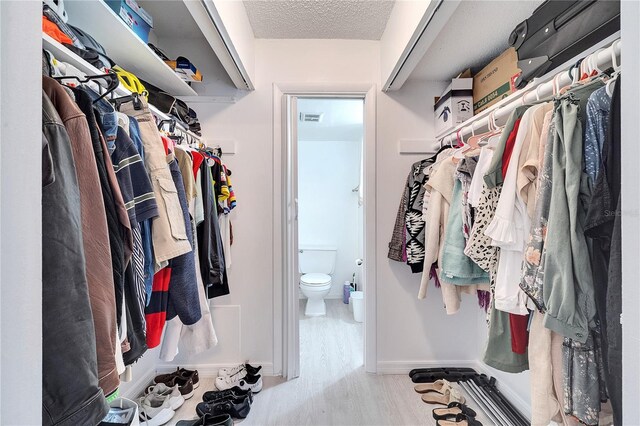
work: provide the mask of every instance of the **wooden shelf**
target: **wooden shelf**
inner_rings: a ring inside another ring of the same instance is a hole
[[[87,32],[99,42],[105,49],[109,57],[124,69],[133,73],[140,78],[175,96],[197,96],[197,93],[172,70],[131,30],[107,4],[100,0],[72,0],[64,3],[69,16],[69,23]]]

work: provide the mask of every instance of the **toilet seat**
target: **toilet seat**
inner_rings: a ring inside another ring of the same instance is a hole
[[[331,276],[326,274],[318,273],[308,273],[310,274],[305,274],[300,278],[301,283],[309,286],[322,286],[331,283]]]

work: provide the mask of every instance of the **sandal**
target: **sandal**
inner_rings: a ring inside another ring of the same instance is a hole
[[[418,384],[414,386],[414,390],[418,393],[425,393],[433,391],[444,393],[446,389],[451,389],[451,383],[445,379],[441,379],[434,382]]]
[[[453,402],[458,402],[463,404],[467,401],[465,399],[457,389],[453,388],[449,388],[442,393],[434,391],[428,392],[423,394],[422,398],[423,402],[431,404],[438,404],[447,406]]]
[[[447,408],[437,408],[432,410],[433,415],[434,419],[439,420],[448,420],[454,418],[459,414],[462,414],[475,418],[476,412],[464,404],[455,401],[450,403],[449,403]]]
[[[472,417],[468,416],[464,414],[458,414],[455,419],[455,421],[445,420],[437,420],[436,425],[439,426],[482,426],[482,423],[476,420]]]

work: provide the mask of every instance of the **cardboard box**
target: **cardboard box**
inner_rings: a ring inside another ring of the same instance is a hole
[[[176,74],[183,80],[189,82],[202,82],[203,77],[201,73],[193,64],[188,61],[180,60],[167,60],[169,61],[164,61],[169,67],[173,69]]]
[[[449,130],[473,116],[472,102],[473,100],[473,78],[454,78],[443,94],[440,98],[436,98],[434,107],[435,129],[436,135],[440,135]]]
[[[473,103],[474,115],[488,108],[508,96],[516,90],[514,83],[521,70],[517,66],[517,54],[515,48],[509,48],[485,67],[473,77]]]
[[[144,43],[148,43],[148,38],[150,31],[153,26],[153,20],[151,16],[133,0],[106,0],[107,5],[117,13],[120,17],[134,32]]]

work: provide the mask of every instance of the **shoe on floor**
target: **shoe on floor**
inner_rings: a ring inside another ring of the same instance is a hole
[[[212,415],[206,414],[198,419],[192,420],[182,420],[177,422],[176,426],[233,426],[234,422],[229,414],[223,414],[214,416]]]
[[[174,376],[172,380],[166,383],[167,386],[172,387],[177,386],[181,394],[185,400],[189,399],[193,396],[194,392],[194,388],[193,383],[191,379],[187,379],[181,376]]]
[[[213,415],[228,414],[233,418],[243,419],[248,415],[251,407],[248,396],[240,402],[238,402],[227,400],[220,402],[208,403],[204,402],[200,403],[196,406],[196,412],[199,416],[203,416],[206,414]]]
[[[186,381],[186,380],[191,379],[194,389],[197,389],[199,385],[199,375],[197,370],[189,370],[182,368],[177,368],[176,371],[170,373],[159,375],[154,378],[154,384],[163,383],[168,384],[178,377]]]
[[[425,393],[433,391],[444,393],[446,389],[451,388],[451,383],[444,379],[440,379],[430,383],[422,383],[414,385],[414,390],[419,393]]]
[[[182,368],[181,367],[178,371],[179,375],[184,379],[191,379],[191,380],[193,384],[193,389],[197,389],[199,386],[199,375],[197,370],[189,370]]]
[[[463,403],[457,402],[453,402],[449,403],[447,408],[436,408],[432,410],[433,417],[437,420],[450,420],[454,419],[458,414],[462,414],[475,418],[476,416],[476,412]]]
[[[170,387],[163,383],[158,384],[149,386],[145,392],[148,395],[155,395],[162,399],[168,398],[169,402],[170,408],[175,411],[182,406],[185,400],[180,391],[178,385]]]
[[[253,401],[253,394],[251,390],[244,390],[239,387],[233,387],[227,390],[217,391],[208,391],[203,394],[203,402],[213,402],[221,400],[227,398],[228,396],[232,396],[236,398],[242,398],[248,395],[250,403],[254,402]]]
[[[259,393],[262,389],[262,378],[260,375],[256,376],[252,376],[248,375],[243,377],[236,376],[226,377],[217,377],[215,384],[217,389],[223,391],[237,386],[242,390],[250,390],[254,393]]]
[[[458,414],[455,418],[455,420],[437,420],[436,425],[439,426],[482,426],[482,423],[476,420],[472,417],[464,414]]]
[[[228,368],[220,368],[218,371],[218,377],[228,377],[233,376],[243,371],[246,371],[246,375],[250,375],[254,376],[258,374],[263,366],[252,366],[247,363],[243,364],[240,364],[234,367]]]
[[[453,402],[458,402],[463,404],[467,401],[458,390],[454,388],[449,388],[442,393],[435,391],[431,391],[423,394],[422,397],[423,402],[431,404],[438,404],[447,406]]]
[[[161,397],[155,394],[151,394],[139,399],[138,403],[140,411],[139,416],[141,426],[160,426],[169,422],[175,414],[175,410],[171,409],[169,397]]]

